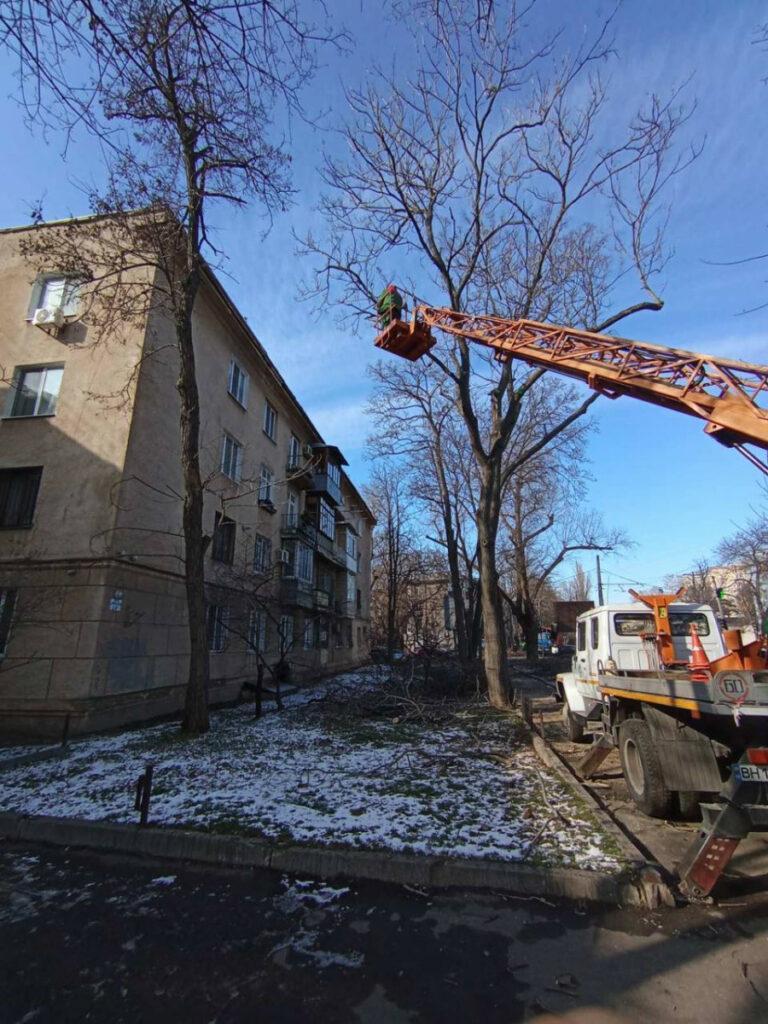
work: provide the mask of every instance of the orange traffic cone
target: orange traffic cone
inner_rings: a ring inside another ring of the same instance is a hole
[[[691,640],[691,654],[688,662],[690,680],[698,682],[707,682],[711,679],[710,663],[705,652],[698,634],[696,626],[692,623],[690,626]]]

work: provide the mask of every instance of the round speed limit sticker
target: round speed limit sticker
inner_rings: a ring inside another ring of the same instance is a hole
[[[741,703],[749,696],[749,684],[748,679],[743,676],[734,674],[727,674],[722,676],[718,680],[718,688],[722,696],[726,701]]]

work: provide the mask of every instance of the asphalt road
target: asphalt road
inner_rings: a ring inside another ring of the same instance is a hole
[[[350,882],[348,886],[292,879],[269,872],[217,873],[63,850],[18,848],[0,845],[0,1022],[81,1022],[178,1022],[296,1021],[395,1024],[402,1022],[515,1022],[589,1006],[617,1009],[626,1021],[735,1024],[768,1020],[768,901],[660,912],[625,911],[554,905],[544,900],[449,892],[428,893],[382,884]]]

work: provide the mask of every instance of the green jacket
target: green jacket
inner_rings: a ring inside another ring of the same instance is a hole
[[[403,304],[403,298],[397,290],[390,292],[386,288],[378,298],[377,307],[379,314],[388,314],[393,308],[402,312]]]

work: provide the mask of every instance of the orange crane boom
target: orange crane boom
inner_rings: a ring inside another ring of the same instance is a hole
[[[458,312],[445,308],[417,304],[410,322],[394,320],[376,337],[376,346],[411,360],[419,358],[435,344],[432,328],[490,347],[499,362],[514,358],[581,380],[610,399],[626,395],[705,420],[705,431],[726,446],[735,448],[768,476],[768,464],[744,446],[751,444],[768,452],[768,367],[647,343],[575,328],[526,320]]]

